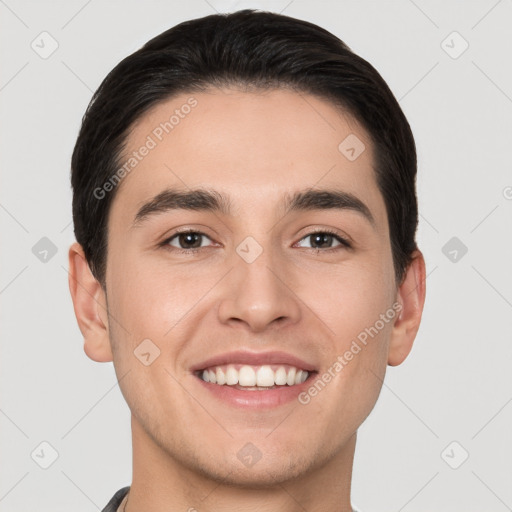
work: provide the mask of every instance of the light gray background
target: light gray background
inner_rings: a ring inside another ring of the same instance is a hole
[[[131,482],[131,442],[128,409],[119,390],[111,363],[93,363],[84,353],[68,290],[67,250],[73,239],[69,177],[70,157],[81,119],[93,91],[112,67],[152,37],[183,20],[248,7],[262,8],[309,20],[333,32],[376,67],[393,90],[411,124],[417,142],[419,161],[418,189],[421,217],[418,240],[427,262],[427,299],[422,325],[412,353],[402,366],[389,369],[378,404],[360,431],[353,480],[353,504],[362,511],[500,512],[512,509],[512,343],[512,166],[510,156],[512,140],[512,1],[312,1],[296,0],[248,2],[222,1],[52,1],[0,0],[1,75],[0,79],[2,180],[0,200],[0,219],[3,241],[0,257],[1,345],[0,371],[1,387],[0,418],[1,438],[0,511],[60,511],[93,512],[103,508],[116,490]],[[45,60],[30,47],[44,30],[50,33],[60,47]],[[31,250],[42,237],[50,238],[58,251],[44,263]],[[469,249],[466,255],[451,253],[455,246],[442,247],[454,236]],[[51,462],[51,451],[40,442],[51,443],[59,456],[47,470],[38,465]],[[458,465],[467,451],[470,457],[457,469],[449,467]],[[456,58],[466,40],[469,48]]]

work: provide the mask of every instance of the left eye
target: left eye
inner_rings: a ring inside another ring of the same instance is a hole
[[[332,234],[328,232],[315,232],[317,233],[312,233],[303,238],[298,244],[301,244],[303,241],[307,240],[311,241],[309,247],[316,249],[327,248],[332,248],[333,241],[337,244],[333,247],[340,246],[344,246],[348,247],[349,245],[347,241],[337,235]],[[307,247],[309,246],[299,245],[301,247]]]

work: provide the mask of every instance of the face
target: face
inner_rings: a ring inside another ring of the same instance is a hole
[[[396,363],[408,352],[398,330],[404,300],[395,281],[385,203],[376,183],[371,140],[359,124],[329,103],[313,96],[282,90],[252,93],[214,88],[208,92],[181,95],[162,103],[141,118],[130,133],[122,163],[128,162],[109,214],[106,286],[105,340],[110,340],[113,359],[121,390],[132,412],[134,448],[154,446],[174,464],[203,475],[235,483],[267,484],[297,477],[335,461],[354,442],[356,430],[375,405],[392,352]]]

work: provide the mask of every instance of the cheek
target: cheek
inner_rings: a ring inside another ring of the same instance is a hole
[[[392,305],[394,298],[394,288],[392,282],[387,276],[390,272],[381,261],[364,267],[353,265],[339,268],[336,272],[330,271],[328,276],[321,280],[316,280],[321,286],[312,286],[307,284],[315,281],[313,273],[303,284],[304,296],[308,296],[308,302],[318,315],[321,320],[330,328],[330,333],[336,341],[336,350],[342,350],[350,340],[354,339],[367,328],[371,328]],[[379,329],[384,337],[388,337],[388,321],[384,327],[379,321]]]
[[[129,252],[117,260],[117,266],[110,271],[110,283],[114,302],[110,304],[113,314],[126,324],[126,328],[136,337],[161,339],[187,312],[190,307],[190,302],[199,295],[197,279],[179,270],[171,269],[160,263],[156,259],[131,256]]]
[[[310,286],[310,304],[316,304],[318,315],[330,329],[330,343],[327,367],[323,371],[329,374],[325,376],[327,380],[336,375],[328,384],[329,390],[316,404],[325,408],[328,402],[338,412],[335,416],[341,422],[336,424],[336,428],[344,428],[342,418],[353,417],[362,422],[373,407],[379,395],[387,364],[387,356],[390,338],[397,312],[392,307],[394,299],[394,283],[392,279],[387,278],[392,267],[391,261],[383,258],[374,260],[363,265],[342,267],[325,280],[321,291]]]
[[[109,303],[110,324],[110,337],[114,350],[114,365],[122,393],[132,412],[141,424],[145,424],[148,418],[168,417],[173,411],[164,411],[165,404],[180,391],[180,386],[175,383],[173,377],[177,373],[173,363],[181,348],[179,340],[173,337],[174,332],[169,332],[183,317],[190,307],[183,295],[187,289],[183,284],[183,280],[159,269],[150,267],[152,262],[133,259],[128,253],[117,259],[118,266],[110,269],[108,286],[112,299]],[[152,429],[164,428],[156,421]],[[171,421],[178,421],[177,417]]]

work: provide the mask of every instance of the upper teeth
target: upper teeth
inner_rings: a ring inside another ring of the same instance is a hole
[[[310,372],[293,367],[281,365],[273,367],[269,365],[258,366],[240,365],[230,365],[224,366],[218,366],[203,370],[202,375],[202,379],[207,382],[215,383],[221,385],[237,385],[250,387],[254,386],[267,387],[271,387],[275,385],[292,385],[302,383],[307,379]]]

